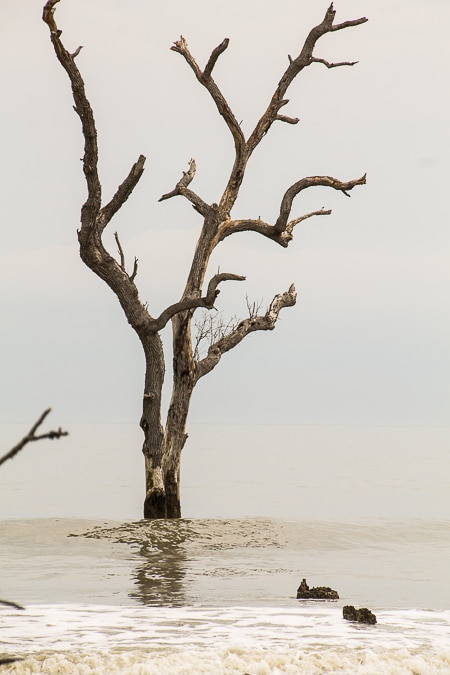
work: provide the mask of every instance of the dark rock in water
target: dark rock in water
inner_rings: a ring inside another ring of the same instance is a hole
[[[314,587],[310,589],[304,578],[297,590],[297,599],[308,599],[331,600],[336,600],[340,598],[337,592],[329,587]]]
[[[347,620],[362,623],[369,624],[373,625],[377,623],[376,617],[369,609],[365,608],[356,609],[354,606],[347,606],[349,605],[343,607],[343,618]]]

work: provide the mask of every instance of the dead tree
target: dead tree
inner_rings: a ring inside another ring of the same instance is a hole
[[[117,234],[118,260],[106,250],[102,238],[105,228],[134,190],[144,171],[145,156],[140,156],[112,198],[103,205],[101,184],[98,172],[97,129],[83,80],[75,61],[81,46],[71,52],[64,47],[55,18],[55,7],[59,0],[48,0],[43,10],[43,19],[50,29],[50,36],[57,58],[69,77],[74,99],[74,108],[80,119],[84,141],[83,169],[87,186],[87,198],[81,209],[81,223],[78,233],[81,258],[88,267],[108,284],[119,300],[128,321],[137,334],[144,350],[146,365],[143,408],[140,424],[144,434],[143,451],[145,459],[146,487],[144,518],[180,518],[180,457],[187,438],[186,424],[191,397],[196,383],[216,367],[224,354],[235,347],[252,332],[273,330],[281,310],[296,303],[296,292],[293,283],[288,290],[275,296],[266,312],[245,318],[210,345],[206,356],[195,358],[191,333],[191,323],[196,309],[213,309],[220,285],[226,281],[243,281],[245,277],[231,273],[218,273],[205,282],[210,256],[217,245],[231,235],[250,230],[286,248],[293,237],[295,226],[308,217],[331,214],[323,209],[292,218],[291,213],[294,198],[309,187],[326,186],[347,195],[354,187],[365,183],[365,177],[344,181],[325,175],[302,178],[289,187],[282,197],[276,222],[272,224],[253,218],[234,219],[231,214],[239,193],[249,158],[275,122],[296,124],[298,119],[280,113],[288,101],[285,97],[290,84],[304,69],[313,64],[321,64],[329,68],[354,65],[354,61],[333,63],[312,55],[317,43],[323,35],[367,22],[366,17],[334,24],[335,11],[331,3],[322,21],[310,31],[298,55],[289,62],[266,109],[247,139],[229,105],[212,76],[216,62],[230,42],[227,38],[213,50],[204,69],[200,69],[183,36],[170,48],[183,57],[199,82],[210,94],[234,141],[235,154],[227,184],[217,203],[206,203],[190,186],[196,174],[196,162],[191,159],[187,170],[172,190],[161,197],[160,202],[178,195],[187,199],[202,218],[203,222],[184,290],[179,300],[165,309],[159,316],[154,316],[141,301],[136,284],[137,258],[130,274],[126,271],[123,252]],[[160,332],[171,321],[173,335],[173,376],[172,393],[165,423],[162,416],[161,399],[165,368]]]

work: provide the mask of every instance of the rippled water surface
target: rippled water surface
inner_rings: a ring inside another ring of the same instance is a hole
[[[243,432],[239,438],[254,450],[238,459],[242,448],[230,445],[230,430],[225,429],[210,449],[206,437],[198,441],[191,466],[185,466],[184,500],[193,517],[175,521],[146,522],[134,517],[119,519],[116,514],[136,491],[135,480],[119,454],[107,475],[98,456],[84,467],[83,451],[70,479],[79,481],[75,500],[66,482],[67,467],[61,484],[57,483],[58,464],[33,463],[34,476],[21,475],[19,461],[0,477],[0,501],[9,517],[0,522],[0,597],[24,604],[24,611],[0,606],[0,653],[20,655],[25,660],[2,669],[8,674],[153,675],[221,674],[276,675],[283,673],[370,675],[447,675],[450,671],[450,524],[447,434],[376,432],[366,437],[367,447],[361,445],[364,434],[358,429],[351,435],[302,433],[302,440],[288,433],[273,465],[273,447],[281,433]],[[297,601],[296,589],[303,577],[312,585],[328,585],[339,591],[340,599],[334,602]],[[341,608],[346,604],[371,607],[378,619],[375,627],[344,622]],[[203,517],[209,509],[219,517]],[[79,485],[86,487],[80,500]]]

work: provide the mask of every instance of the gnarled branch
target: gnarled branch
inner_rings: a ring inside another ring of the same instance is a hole
[[[233,234],[238,232],[251,231],[260,234],[274,241],[285,248],[286,248],[293,237],[293,231],[295,226],[305,220],[312,217],[331,214],[331,210],[322,208],[308,213],[288,222],[285,228],[280,232],[276,230],[274,225],[271,225],[259,219],[255,220],[250,219],[234,220],[230,220],[223,229],[221,234],[220,241]]]
[[[213,50],[203,73],[189,50],[186,40],[181,36],[179,41],[175,42],[171,49],[181,54],[193,71],[197,79],[209,92],[220,114],[224,120],[233,137],[235,149],[235,160],[228,184],[220,202],[222,210],[229,212],[236,198],[242,179],[248,157],[245,138],[239,123],[219,88],[211,76],[212,70],[219,56],[228,46],[230,40],[226,39]]]
[[[228,334],[209,347],[207,356],[197,364],[196,381],[211,371],[219,362],[223,354],[229,351],[239,344],[247,335],[253,332],[263,330],[274,330],[281,309],[295,305],[297,296],[294,284],[292,284],[288,291],[275,296],[265,314],[253,316],[243,320]]]
[[[217,47],[212,52],[204,71],[201,70],[191,53],[185,39],[182,35],[179,40],[178,39],[170,49],[181,54],[193,71],[198,81],[207,89],[216,105],[220,115],[223,117],[234,139],[236,150],[243,148],[245,144],[245,138],[238,122],[225,98],[211,76],[211,72],[219,56],[227,47],[229,43],[227,38]]]
[[[287,228],[288,220],[291,210],[294,198],[303,190],[314,186],[321,186],[330,187],[341,192],[347,196],[351,196],[347,193],[358,185],[366,184],[366,173],[361,178],[345,182],[339,180],[329,176],[314,176],[301,179],[291,186],[285,193],[281,202],[279,215],[274,227],[275,234],[280,234]]]
[[[181,179],[178,182],[173,190],[161,196],[159,202],[169,199],[175,196],[181,195],[187,198],[192,204],[196,210],[198,212],[205,217],[208,213],[211,207],[205,202],[194,192],[188,188],[189,185],[195,177],[196,169],[196,164],[195,159],[189,159],[189,167],[188,171],[184,172]]]
[[[75,63],[75,58],[79,52],[79,48],[72,54],[66,50],[61,40],[62,31],[58,29],[54,16],[55,6],[60,0],[48,0],[43,11],[43,20],[49,26],[51,39],[57,58],[67,73],[71,83],[76,112],[81,120],[83,136],[85,141],[83,161],[83,168],[88,190],[88,197],[82,208],[82,226],[94,227],[94,222],[99,228],[100,233],[130,195],[142,175],[145,161],[145,157],[141,155],[131,169],[128,175],[119,187],[109,203],[101,209],[101,185],[98,173],[98,155],[97,132],[93,112],[85,91],[85,86],[79,70]]]
[[[86,96],[84,82],[75,63],[75,57],[65,49],[60,38],[62,31],[58,29],[54,16],[55,6],[60,0],[48,0],[44,7],[43,14],[43,20],[49,26],[51,39],[57,58],[67,73],[71,83],[76,112],[80,118],[85,142],[83,161],[83,168],[88,190],[88,197],[82,208],[82,214],[96,216],[101,206],[101,187],[98,175],[98,156],[97,133],[92,109]]]
[[[362,24],[368,20],[364,17],[334,25],[335,11],[332,3],[327,10],[324,18],[321,23],[314,27],[309,33],[298,56],[295,58],[289,57],[289,64],[278,85],[266,110],[255,127],[247,142],[247,147],[250,154],[254,150],[277,117],[280,105],[284,99],[287,89],[300,72],[316,60],[313,56],[314,49],[319,39],[327,33]],[[354,65],[354,63],[347,62],[338,65]]]
[[[209,309],[213,309],[215,300],[220,292],[217,287],[219,283],[230,280],[241,281],[245,280],[244,276],[228,273],[218,273],[212,277],[208,285],[206,296],[196,298],[194,297],[187,297],[170,306],[163,311],[160,316],[152,321],[149,328],[154,331],[162,330],[167,324],[170,319],[176,315],[186,311],[202,307]]]
[[[0,458],[0,465],[11,459],[21,451],[28,443],[39,440],[46,439],[52,440],[61,438],[63,436],[67,436],[69,432],[65,431],[60,428],[39,435],[35,435],[37,430],[51,411],[51,408],[47,408],[42,414],[26,435],[22,439],[19,443],[18,443],[8,452]]]
[[[145,157],[141,154],[110,201],[105,206],[101,206],[102,191],[98,171],[98,155],[97,132],[93,112],[86,94],[84,82],[75,62],[76,50],[72,55],[63,45],[61,39],[62,32],[58,27],[55,20],[55,6],[61,0],[48,0],[43,9],[43,20],[49,27],[51,40],[58,60],[68,75],[72,90],[76,111],[81,121],[84,144],[83,166],[88,192],[88,197],[81,210],[81,226],[78,232],[81,258],[90,269],[106,282],[117,296],[130,324],[136,330],[142,342],[145,337],[147,326],[151,316],[140,300],[134,281],[137,271],[137,259],[135,259],[133,274],[124,274],[124,263],[118,264],[114,257],[107,252],[103,244],[102,235],[105,227],[130,196],[143,174]]]

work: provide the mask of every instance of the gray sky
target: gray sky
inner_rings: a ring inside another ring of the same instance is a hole
[[[225,284],[216,306],[227,314],[245,315],[245,296],[267,303],[295,281],[299,296],[297,306],[283,311],[275,332],[252,335],[199,384],[192,405],[192,422],[447,425],[449,405],[449,370],[450,238],[447,215],[450,100],[448,89],[450,4],[443,0],[336,0],[337,21],[367,16],[370,23],[329,35],[319,42],[315,55],[332,60],[359,60],[355,67],[329,70],[318,64],[307,69],[291,88],[285,114],[301,117],[298,126],[277,124],[254,155],[234,215],[274,221],[284,189],[304,175],[327,174],[345,180],[368,174],[368,185],[354,190],[350,199],[326,189],[311,190],[294,203],[293,217],[323,206],[334,210],[332,216],[310,220],[299,226],[288,251],[252,234],[236,235],[218,248],[210,268],[247,275],[245,284]],[[147,156],[146,171],[131,199],[112,223],[107,238],[114,250],[112,234],[117,228],[130,266],[135,255],[139,257],[138,287],[153,314],[179,298],[201,221],[182,197],[158,204],[158,197],[172,189],[192,156],[197,160],[197,175],[191,187],[207,201],[217,201],[232,164],[233,140],[212,103],[180,55],[168,49],[182,33],[200,64],[205,64],[211,50],[227,36],[232,41],[213,72],[247,135],[264,109],[287,63],[287,54],[297,55],[310,28],[322,20],[328,2],[231,0],[226,3],[128,0],[62,0],[56,11],[67,49],[85,46],[77,59],[95,112],[99,134],[104,200],[108,199],[141,152]],[[144,364],[140,346],[111,291],[83,265],[78,256],[76,232],[85,191],[81,167],[82,141],[79,122],[72,108],[68,79],[54,55],[37,0],[2,0],[0,11],[1,135],[2,233],[0,259],[2,325],[0,422],[32,422],[48,404],[54,407],[53,420],[65,426],[78,422],[139,421]]]

